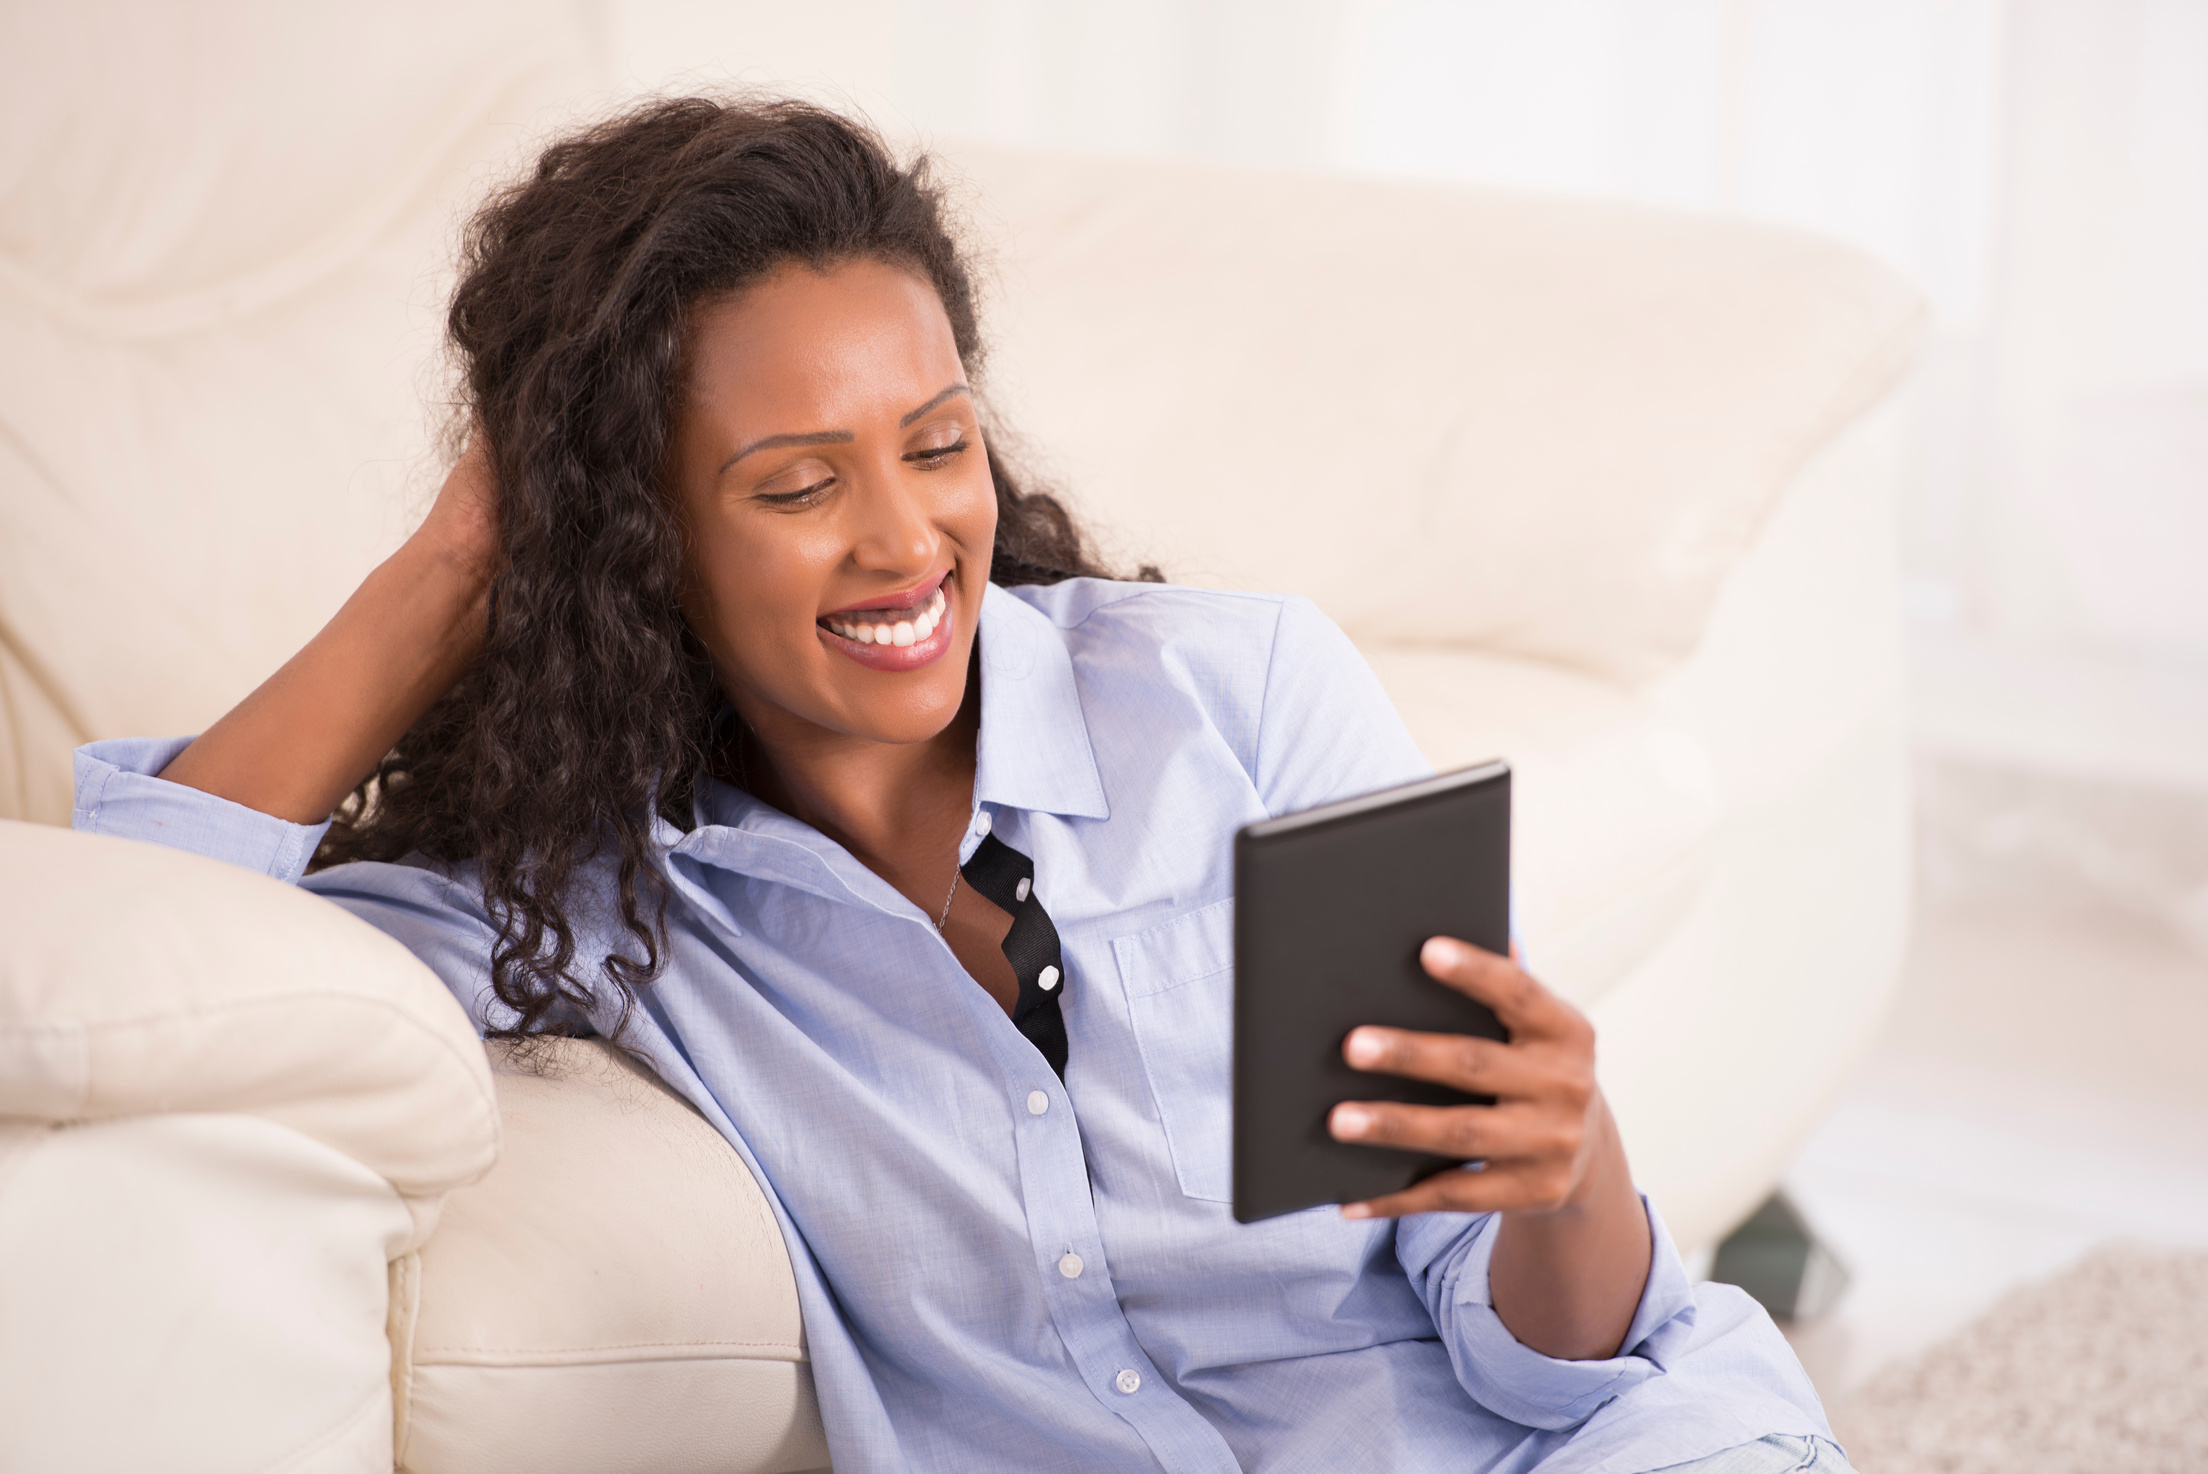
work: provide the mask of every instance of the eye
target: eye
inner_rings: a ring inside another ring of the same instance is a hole
[[[772,492],[762,491],[755,494],[755,500],[777,507],[794,507],[810,505],[826,493],[835,483],[835,478],[829,477],[804,487],[788,492]]]
[[[903,458],[908,463],[927,469],[935,469],[946,464],[969,447],[970,441],[963,436],[950,444],[907,453]]]

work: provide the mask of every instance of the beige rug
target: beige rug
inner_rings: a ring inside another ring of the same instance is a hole
[[[2016,1292],[1960,1334],[1911,1361],[1887,1369],[1832,1409],[1834,1427],[1860,1474],[2208,1474],[2208,1254],[2113,1247],[2096,1253],[2059,1276]]]

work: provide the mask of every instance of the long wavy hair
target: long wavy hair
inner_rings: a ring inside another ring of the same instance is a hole
[[[314,863],[423,858],[451,872],[473,867],[493,927],[489,986],[513,1017],[498,1033],[513,1037],[563,1029],[611,1004],[617,1033],[666,956],[665,889],[651,865],[655,819],[687,829],[723,696],[679,605],[686,542],[664,473],[692,310],[793,261],[821,268],[866,258],[906,268],[934,286],[970,381],[982,368],[974,286],[925,156],[904,164],[866,127],[802,102],[681,99],[652,101],[554,143],[527,177],[492,196],[467,228],[447,326],[467,412],[492,447],[499,488],[502,560],[492,584],[487,635],[478,658],[341,807]],[[1065,507],[1048,495],[1023,489],[992,443],[988,458],[999,512],[990,578],[1003,585],[1105,575]],[[626,935],[606,956],[582,956],[577,920],[611,921]]]

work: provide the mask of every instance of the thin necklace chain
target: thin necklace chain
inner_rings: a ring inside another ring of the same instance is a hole
[[[943,932],[946,925],[949,911],[961,878],[961,871],[954,867],[954,872],[950,888],[947,892],[942,911],[936,924],[939,933]]]
[[[745,751],[749,744],[744,740],[748,732],[748,724],[740,724],[734,745],[738,774],[738,786],[749,792],[748,775]],[[942,910],[935,924],[939,934],[944,932],[950,910],[962,877],[961,870],[955,866],[950,887],[946,894]]]

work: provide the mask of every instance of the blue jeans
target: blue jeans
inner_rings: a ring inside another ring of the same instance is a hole
[[[1650,1472],[1654,1474],[1853,1474],[1839,1447],[1823,1439],[1773,1435],[1696,1460]]]

